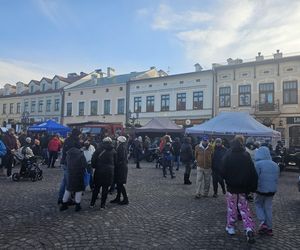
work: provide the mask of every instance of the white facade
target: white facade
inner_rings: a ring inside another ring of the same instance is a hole
[[[212,103],[213,75],[211,69],[206,71],[201,71],[161,77],[150,79],[138,80],[129,82],[129,107],[128,111],[132,119],[127,119],[144,125],[145,124],[154,117],[167,117],[179,124],[183,125],[198,124],[212,117]],[[141,98],[141,109],[137,111],[137,103],[134,102]],[[194,103],[195,99],[200,100],[202,102],[199,106]],[[151,98],[154,103],[154,111],[151,105]],[[179,98],[182,97],[180,105],[178,105]],[[166,104],[169,97],[169,108]],[[198,99],[196,97],[198,95]]]

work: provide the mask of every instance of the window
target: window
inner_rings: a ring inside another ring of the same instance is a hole
[[[90,115],[97,115],[98,111],[98,101],[91,101],[90,104]]]
[[[122,91],[123,91],[123,87],[120,87],[119,90]]]
[[[134,112],[136,113],[137,112],[141,112],[141,100],[142,102],[141,97],[134,97]]]
[[[17,109],[16,113],[19,114],[21,113],[21,103],[17,103]]]
[[[230,97],[231,92],[231,88],[229,87],[220,87],[219,90],[219,107],[230,107],[231,105],[231,95]]]
[[[31,112],[35,112],[36,106],[36,101],[31,101]]]
[[[3,104],[3,114],[6,114],[6,104]]]
[[[283,83],[283,103],[286,104],[298,104],[298,94],[297,96],[298,90],[297,81],[286,81],[284,82]]]
[[[147,96],[146,101],[146,112],[154,112],[154,96]]]
[[[109,92],[109,89],[107,87],[106,92]]]
[[[59,111],[60,99],[55,99],[55,102],[54,111]]]
[[[24,104],[24,112],[28,112],[29,110],[29,104],[30,103],[26,102]]]
[[[124,114],[125,110],[125,99],[118,99],[117,114]]]
[[[110,111],[110,107],[111,101],[109,100],[104,100],[104,115],[108,115],[112,113]]]
[[[194,110],[198,110],[203,109],[203,91],[199,91],[197,92],[193,92],[193,108]]]
[[[182,84],[185,82],[183,81],[178,82],[181,84]]]
[[[169,111],[170,99],[170,95],[162,95],[161,98],[161,111]]]
[[[66,115],[67,116],[72,116],[72,103],[67,103],[67,105],[66,112],[67,110]]]
[[[10,103],[10,109],[9,113],[12,114],[13,113],[13,109],[14,105],[13,103]]]
[[[30,90],[31,93],[35,92],[34,91],[34,87],[35,86],[31,85]]]
[[[186,93],[178,93],[177,96],[177,110],[186,110]]]
[[[97,93],[96,92],[96,90],[93,90],[93,94]]]
[[[44,83],[42,86],[42,91],[44,92],[46,89],[46,85]]]
[[[83,91],[80,91],[80,95],[83,95]]]
[[[201,80],[200,79],[196,79],[196,82],[200,82]]]
[[[54,84],[54,88],[56,91],[59,87],[59,82],[55,82]]]
[[[51,100],[47,100],[46,103],[46,112],[50,112],[51,110]]]
[[[42,112],[43,110],[43,100],[40,100],[38,104],[38,112]]]
[[[78,107],[78,114],[79,116],[83,116],[84,114],[84,104],[86,103],[82,102],[79,102]]]
[[[240,85],[239,88],[239,106],[251,106],[251,85]]]
[[[259,85],[259,103],[262,104],[273,104],[274,102],[274,83],[264,83]]]

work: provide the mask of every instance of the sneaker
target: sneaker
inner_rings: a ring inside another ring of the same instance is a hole
[[[246,234],[247,240],[247,241],[250,245],[251,244],[255,243],[254,235],[253,231],[249,230],[249,232],[248,230]]]
[[[268,229],[266,232],[266,235],[271,236],[273,236],[273,232],[272,229]]]
[[[92,204],[88,207],[93,208],[95,207],[95,204]]]
[[[129,203],[128,199],[124,199],[124,200],[119,202],[118,204],[121,205],[128,205]]]
[[[106,208],[105,204],[101,204],[100,209],[103,210]]]
[[[217,194],[213,194],[213,197],[216,198],[219,196]]]
[[[232,227],[226,227],[226,230],[229,235],[235,235],[235,229]]]
[[[267,226],[263,223],[262,223],[259,228],[258,233],[261,235],[266,234],[268,230]]]
[[[201,194],[197,194],[196,196],[195,194],[195,199],[200,199],[201,198]]]
[[[12,179],[12,175],[8,176],[7,175],[7,179]]]

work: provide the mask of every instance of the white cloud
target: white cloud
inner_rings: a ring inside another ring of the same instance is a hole
[[[194,10],[186,11],[176,11],[170,7],[164,4],[159,6],[153,17],[152,28],[155,30],[159,29],[171,32],[174,38],[180,41],[185,51],[186,59],[192,63],[198,62],[209,68],[213,62],[224,62],[228,57],[237,58],[254,58],[259,51],[266,55],[270,55],[279,49],[284,53],[297,52],[298,45],[300,42],[300,31],[299,27],[300,19],[300,2],[296,0],[288,0],[284,1],[276,0],[226,0],[219,1],[209,13]]]
[[[53,72],[51,72],[48,70],[39,67],[39,66],[32,63],[21,61],[9,60],[1,59],[0,57],[0,87],[3,87],[6,83],[13,84],[13,86],[16,82],[20,81],[26,83],[33,79],[39,80],[43,77],[50,77],[50,78],[54,76]]]

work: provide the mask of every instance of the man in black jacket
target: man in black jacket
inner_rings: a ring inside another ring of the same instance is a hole
[[[193,151],[191,143],[191,138],[189,137],[185,137],[181,146],[180,153],[180,158],[181,162],[185,165],[184,182],[185,185],[190,185],[193,183],[188,179],[190,178],[191,168],[191,164],[193,161]]]

